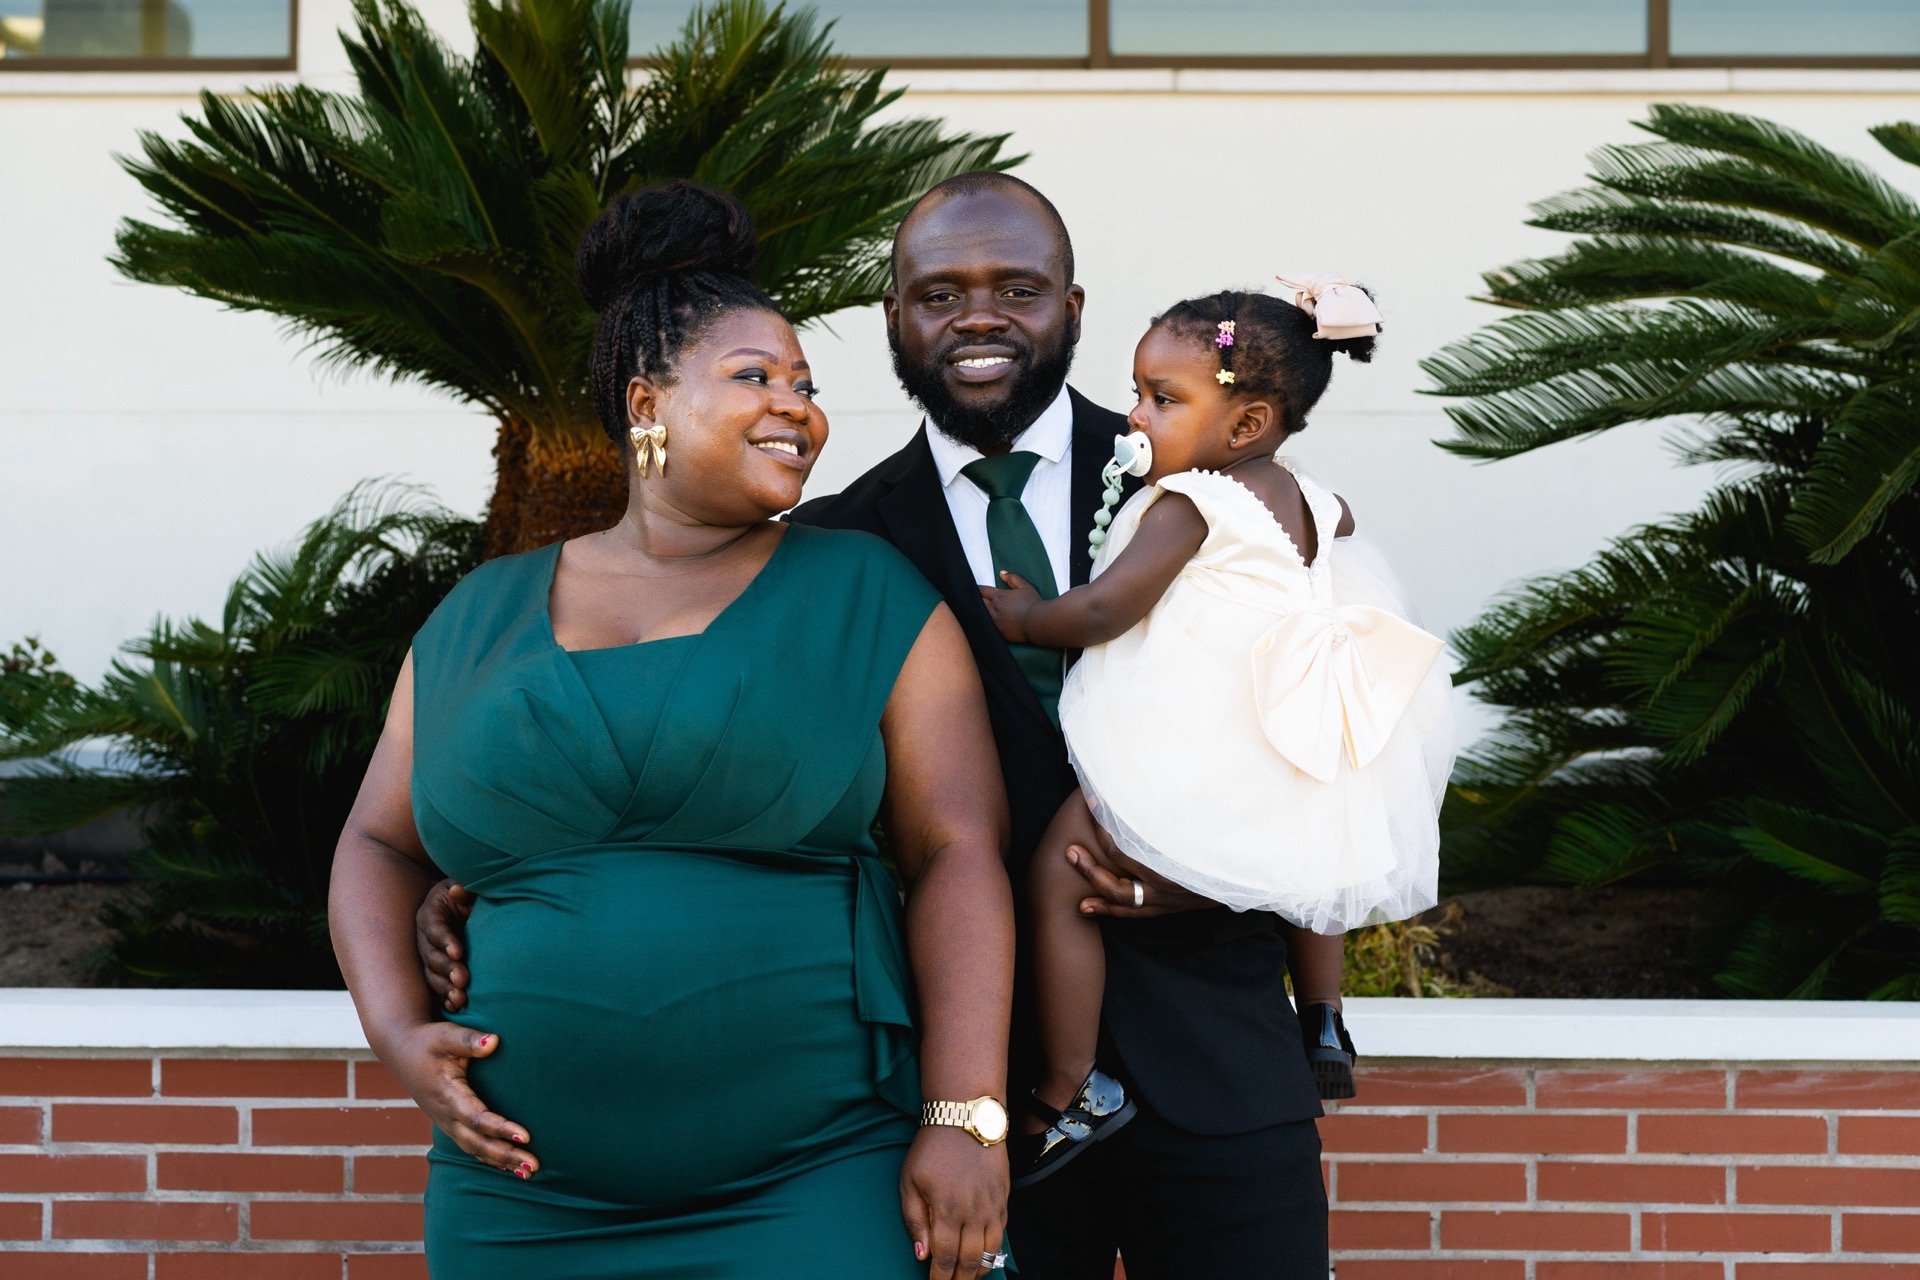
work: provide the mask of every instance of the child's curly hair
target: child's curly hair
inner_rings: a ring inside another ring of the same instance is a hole
[[[1305,428],[1307,415],[1325,391],[1331,376],[1332,358],[1336,352],[1363,363],[1372,359],[1377,339],[1371,336],[1340,339],[1317,339],[1312,336],[1317,326],[1315,318],[1302,308],[1264,292],[1229,290],[1178,302],[1154,319],[1153,326],[1192,338],[1210,352],[1217,350],[1216,337],[1223,322],[1233,322],[1231,395],[1270,399],[1282,410],[1280,423],[1288,436]]]

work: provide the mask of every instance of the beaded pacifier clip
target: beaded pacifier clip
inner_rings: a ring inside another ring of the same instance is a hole
[[[1102,498],[1102,507],[1094,516],[1095,527],[1089,534],[1090,555],[1097,558],[1107,538],[1108,527],[1112,520],[1112,509],[1119,503],[1124,476],[1144,476],[1152,467],[1152,441],[1142,432],[1136,431],[1124,436],[1115,436],[1115,456],[1105,464],[1101,475],[1105,488]]]

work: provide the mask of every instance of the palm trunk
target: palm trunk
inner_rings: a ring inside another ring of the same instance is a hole
[[[488,558],[529,550],[559,540],[610,527],[619,521],[628,506],[627,458],[596,426],[558,438],[539,436],[523,419],[503,419],[495,443],[496,486],[489,503],[483,536],[483,554]]]

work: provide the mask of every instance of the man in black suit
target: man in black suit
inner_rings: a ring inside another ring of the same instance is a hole
[[[1117,1248],[1132,1280],[1327,1276],[1326,1210],[1315,1125],[1321,1109],[1284,984],[1286,950],[1278,916],[1221,909],[1102,850],[1085,873],[1094,910],[1108,916],[1103,1061],[1130,1086],[1141,1112],[1126,1128],[1012,1199],[1012,1253],[1020,1280],[1109,1280]],[[884,304],[896,373],[927,416],[909,443],[838,494],[806,502],[792,514],[796,522],[873,532],[897,546],[941,592],[967,634],[983,679],[1012,816],[1011,869],[1018,887],[1041,833],[1077,784],[1042,688],[997,632],[980,600],[979,585],[995,581],[986,532],[987,496],[962,470],[981,457],[1022,450],[1039,455],[1019,496],[1047,548],[1057,583],[1084,584],[1091,570],[1087,534],[1100,504],[1102,469],[1127,421],[1066,386],[1083,301],[1066,228],[1049,200],[1017,178],[972,173],[937,186],[903,220],[894,244],[894,282]],[[1017,979],[1011,1105],[1016,1114],[1036,1066],[1030,980]]]
[[[1010,1234],[1018,1280],[1110,1280],[1118,1251],[1132,1280],[1326,1280],[1327,1216],[1315,1123],[1320,1104],[1284,984],[1286,945],[1278,916],[1217,907],[1101,848],[1084,865],[1091,909],[1106,919],[1107,976],[1100,1061],[1125,1081],[1140,1109],[1133,1122],[1012,1200]],[[1083,303],[1067,230],[1050,201],[1025,183],[1004,174],[974,173],[930,190],[902,222],[894,243],[894,285],[884,304],[897,375],[927,416],[909,443],[838,494],[809,501],[791,513],[798,523],[870,531],[897,546],[942,594],[965,630],[981,673],[1011,810],[1010,870],[1018,887],[1046,826],[1077,783],[1049,705],[1067,655],[1039,664],[1009,648],[988,618],[978,587],[995,580],[987,529],[988,494],[964,472],[976,461],[1021,452],[1036,455],[1017,496],[1044,546],[1056,584],[1084,584],[1091,565],[1086,535],[1100,506],[1102,469],[1127,421],[1066,386]],[[429,982],[444,996],[464,970],[441,949],[464,915],[438,886],[420,911]],[[1037,1070],[1030,974],[1016,975],[1010,1109],[1017,1113]]]

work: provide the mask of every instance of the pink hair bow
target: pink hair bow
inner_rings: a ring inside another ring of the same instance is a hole
[[[1297,280],[1280,274],[1275,279],[1294,292],[1293,303],[1317,319],[1318,326],[1312,337],[1324,339],[1342,339],[1379,334],[1382,317],[1373,301],[1364,291],[1342,276],[1328,273]]]

